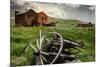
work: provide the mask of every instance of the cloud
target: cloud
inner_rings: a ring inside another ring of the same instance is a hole
[[[22,11],[24,11],[26,9],[37,9],[37,7],[36,7],[34,2],[30,1],[18,0],[11,0],[11,9]]]

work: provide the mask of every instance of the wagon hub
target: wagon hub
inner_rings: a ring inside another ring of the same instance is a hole
[[[33,54],[39,56],[41,52],[40,53],[40,49],[38,52],[34,52]]]

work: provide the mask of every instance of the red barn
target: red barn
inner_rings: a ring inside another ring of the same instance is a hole
[[[40,12],[39,14],[38,12],[38,21],[36,21],[40,24],[38,25],[43,25],[48,24],[48,17],[44,12]]]

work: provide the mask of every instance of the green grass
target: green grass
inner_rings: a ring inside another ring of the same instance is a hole
[[[79,58],[81,61],[86,62],[90,62],[95,61],[95,32],[94,27],[92,28],[88,28],[76,27],[77,21],[73,20],[72,21],[70,20],[60,20],[57,24],[57,26],[55,27],[19,27],[11,26],[11,64],[16,65],[29,65],[31,60],[32,60],[33,55],[32,52],[33,52],[31,48],[30,49],[27,53],[23,53],[23,50],[24,48],[27,44],[29,42],[32,40],[34,40],[38,38],[39,36],[39,30],[41,29],[44,34],[45,31],[50,32],[55,32],[55,31],[60,33],[65,39],[68,38],[78,41],[82,40],[83,42],[84,40],[85,46],[86,44],[85,49],[80,49],[82,52],[78,54],[76,54],[77,58]],[[34,45],[35,47],[35,44]]]

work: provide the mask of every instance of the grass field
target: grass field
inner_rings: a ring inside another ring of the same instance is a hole
[[[32,49],[30,49],[27,53],[23,53],[23,50],[24,48],[27,44],[29,42],[32,40],[33,40],[39,37],[39,31],[41,28],[42,32],[48,31],[47,32],[55,31],[60,33],[65,39],[67,38],[72,39],[78,41],[82,40],[83,42],[84,40],[85,45],[85,49],[80,49],[82,52],[76,55],[78,59],[79,58],[81,61],[86,62],[90,62],[95,61],[95,28],[93,27],[84,27],[86,28],[80,27],[76,27],[77,21],[75,20],[59,20],[56,27],[16,27],[13,25],[11,25],[11,64],[14,65],[29,65],[33,55],[32,54]]]

